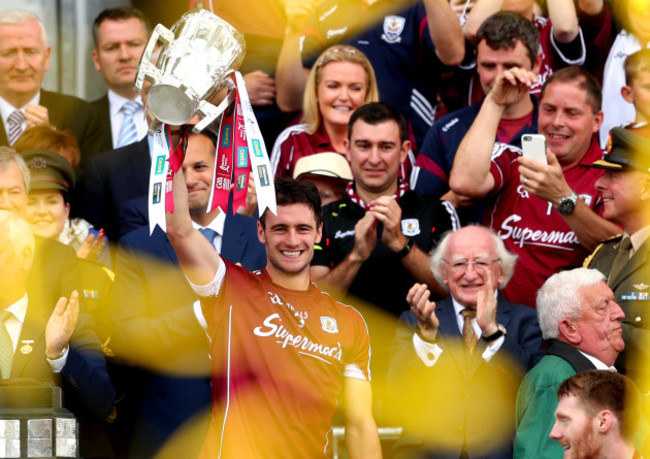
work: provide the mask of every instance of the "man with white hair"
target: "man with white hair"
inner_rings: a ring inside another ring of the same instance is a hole
[[[97,153],[103,133],[100,127],[99,114],[96,109],[80,99],[70,96],[47,91],[41,89],[44,77],[49,68],[51,51],[43,24],[36,15],[22,10],[12,9],[0,13],[0,121],[2,125],[0,129],[0,145],[12,146],[26,127],[38,124],[48,124],[58,129],[71,131],[79,143],[82,154],[82,163],[88,155]]]
[[[557,406],[556,394],[562,381],[575,374],[594,369],[615,370],[613,364],[624,347],[621,322],[624,317],[623,311],[614,300],[613,292],[606,284],[605,276],[595,269],[578,268],[573,270],[559,272],[548,279],[537,294],[537,312],[544,339],[548,340],[546,355],[524,378],[517,396],[516,419],[515,458],[554,458],[562,456],[563,448],[549,436],[554,423],[554,412]]]
[[[34,296],[28,286],[37,245],[30,225],[14,212],[0,208],[0,378],[9,380],[21,387],[20,379],[29,379],[59,386],[63,389],[65,406],[71,410],[80,423],[80,457],[97,457],[108,452],[99,450],[98,430],[113,406],[114,390],[107,372],[104,355],[92,326],[92,320],[85,314],[79,312],[79,295],[77,291],[67,293],[69,300],[53,291]]]
[[[405,414],[397,422],[404,426],[403,439],[396,445],[397,457],[409,457],[408,452],[425,450],[450,457],[469,457],[512,458],[511,446],[514,406],[518,384],[526,371],[534,366],[543,356],[541,331],[534,310],[529,307],[509,302],[498,293],[511,279],[517,256],[507,251],[504,243],[492,230],[479,226],[468,226],[445,235],[431,255],[431,268],[439,283],[448,289],[449,295],[438,303],[429,301],[430,293],[425,284],[415,284],[406,296],[412,310],[403,313],[399,319],[402,325],[396,335],[389,373],[389,393],[405,394],[390,411]],[[493,420],[490,426],[485,426],[486,415]],[[445,416],[440,416],[441,409],[445,411]]]

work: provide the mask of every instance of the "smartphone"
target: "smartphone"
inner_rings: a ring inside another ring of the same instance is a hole
[[[526,134],[522,136],[522,144],[523,156],[531,158],[544,164],[548,164],[546,153],[546,140],[544,135],[540,134]]]

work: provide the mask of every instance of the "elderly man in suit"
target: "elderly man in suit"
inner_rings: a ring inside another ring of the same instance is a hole
[[[40,89],[49,66],[51,49],[48,45],[44,26],[37,16],[25,11],[13,9],[0,13],[0,111],[2,126],[0,130],[0,145],[12,145],[26,127],[35,124],[49,124],[59,129],[71,130],[79,142],[82,154],[82,162],[91,155],[98,153],[101,148],[102,131],[99,122],[99,115],[95,108],[77,98]]]
[[[65,405],[72,411],[81,423],[81,456],[86,457],[95,456],[88,447],[97,441],[86,434],[85,427],[102,420],[108,415],[113,403],[114,391],[107,372],[103,354],[89,318],[79,312],[79,294],[74,290],[68,299],[50,292],[49,298],[44,296],[31,296],[27,287],[35,251],[34,235],[29,225],[20,216],[7,210],[0,210],[0,337],[1,379],[33,378],[56,384],[63,388]]]
[[[144,108],[144,102],[133,86],[138,65],[148,39],[151,28],[148,18],[138,9],[128,6],[104,9],[95,19],[93,25],[93,36],[94,42],[93,59],[96,71],[100,72],[108,88],[107,94],[91,103],[99,110],[101,116],[102,130],[110,133],[104,149],[106,151],[136,142],[145,136],[148,128]]]
[[[556,458],[562,456],[563,448],[549,436],[554,423],[554,411],[558,405],[556,395],[560,384],[571,375],[594,369],[614,370],[614,362],[624,347],[621,324],[624,314],[619,305],[615,302],[612,290],[606,285],[604,275],[595,269],[578,268],[568,271],[562,271],[551,276],[538,291],[536,304],[538,316],[544,339],[547,340],[546,355],[524,378],[518,392],[515,419],[517,429],[514,446],[514,455],[518,458]]]
[[[404,435],[395,448],[396,457],[410,457],[416,451],[424,457],[479,457],[502,458],[511,457],[512,415],[518,382],[526,370],[532,368],[543,355],[541,333],[533,308],[507,302],[497,291],[506,285],[512,275],[517,257],[506,250],[502,240],[489,229],[478,226],[468,226],[446,235],[431,255],[431,267],[440,284],[448,287],[449,295],[438,303],[431,302],[426,285],[414,284],[406,298],[412,308],[400,317],[401,327],[397,333],[388,377],[389,391],[408,395],[399,398],[395,409],[402,415],[397,421],[404,424]],[[484,421],[492,418],[489,425]]]
[[[597,247],[593,254],[585,260],[585,267],[597,269],[608,277],[607,283],[614,293],[615,301],[619,303],[626,315],[623,321],[623,337],[627,346],[615,364],[642,387],[642,392],[648,392],[650,383],[650,350],[648,346],[650,335],[650,300],[648,296],[650,280],[650,244],[647,239],[650,234],[650,139],[623,128],[614,128],[611,132],[610,150],[604,159],[594,162],[591,167],[605,169],[605,173],[595,184],[596,188],[604,197],[604,217],[621,225],[624,230],[623,234],[605,241]]]
[[[117,277],[113,293],[111,313],[116,325],[111,344],[117,356],[140,368],[136,373],[140,391],[126,390],[135,410],[132,442],[129,453],[134,457],[150,457],[157,454],[174,432],[187,432],[187,442],[172,443],[166,448],[176,448],[177,455],[190,457],[192,445],[200,448],[207,423],[210,404],[209,349],[207,338],[195,316],[193,303],[198,299],[178,265],[178,260],[164,232],[158,227],[149,236],[149,227],[145,226],[129,233],[120,239],[116,267]],[[264,248],[257,238],[256,220],[242,215],[226,213],[218,208],[206,213],[210,195],[215,161],[215,139],[206,134],[190,133],[182,169],[187,184],[190,213],[193,224],[212,244],[213,248],[225,258],[250,270],[262,269],[267,262]]]

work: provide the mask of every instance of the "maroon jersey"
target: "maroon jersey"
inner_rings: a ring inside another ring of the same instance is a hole
[[[307,133],[307,124],[300,124],[286,128],[278,137],[270,156],[271,167],[273,172],[276,177],[292,177],[295,166],[297,162],[300,158],[319,153],[336,151],[333,146],[325,128],[322,124],[314,134]]]
[[[332,443],[331,420],[336,408],[336,399],[342,387],[344,377],[370,380],[370,348],[367,327],[363,318],[355,309],[335,301],[312,284],[307,291],[289,290],[274,284],[266,271],[251,273],[224,260],[226,269],[221,269],[214,282],[222,281],[217,297],[203,299],[204,303],[213,303],[205,312],[212,349],[211,353],[213,402],[210,426],[202,454],[208,458],[223,457],[329,457]]]
[[[509,301],[534,306],[536,293],[548,277],[561,270],[580,267],[590,251],[583,247],[575,234],[552,204],[524,190],[520,180],[517,158],[522,154],[520,149],[506,144],[496,143],[493,152],[491,172],[495,182],[493,206],[486,211],[484,224],[492,228],[504,241],[507,248],[519,256],[513,278],[502,292]],[[563,172],[568,185],[593,210],[602,215],[602,196],[595,190],[594,183],[604,172],[600,169],[589,167],[592,162],[602,158],[603,153],[594,137],[587,153],[577,165]]]

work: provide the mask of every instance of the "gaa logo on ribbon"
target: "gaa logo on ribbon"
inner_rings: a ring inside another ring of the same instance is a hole
[[[242,168],[247,168],[248,166],[248,151],[247,147],[239,147],[237,151],[237,160],[238,162],[237,167]]]
[[[254,155],[259,158],[263,157],[263,153],[262,152],[260,143],[258,139],[252,139],[251,143],[252,143]]]
[[[153,204],[157,204],[161,202],[162,190],[162,182],[158,182],[154,184],[153,191]]]

